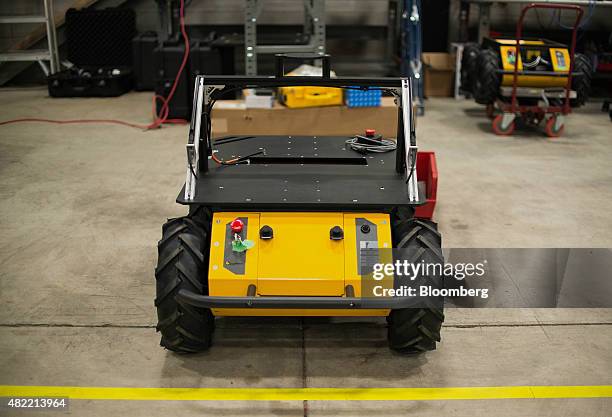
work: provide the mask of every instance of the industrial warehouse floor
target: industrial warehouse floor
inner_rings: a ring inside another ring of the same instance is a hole
[[[297,387],[404,387],[612,385],[612,309],[449,309],[439,350],[417,357],[400,357],[387,350],[385,320],[271,319],[219,319],[213,348],[207,354],[177,355],[159,348],[155,325],[153,272],[161,226],[166,218],[185,214],[174,200],[184,179],[186,126],[172,126],[150,132],[109,125],[53,125],[32,123],[0,126],[0,385],[49,385],[131,387]],[[440,177],[436,216],[447,247],[612,247],[612,124],[595,103],[568,118],[564,137],[551,141],[542,134],[520,129],[511,139],[493,136],[482,108],[471,102],[438,99],[427,102],[427,115],[417,120],[420,149],[436,150]],[[612,399],[559,399],[417,401],[413,402],[243,402],[71,401],[72,415],[189,416],[350,416],[365,415],[406,416],[556,416],[609,417]],[[52,100],[43,89],[1,90],[0,120],[22,117],[77,118],[116,118],[144,123],[149,121],[150,93],[131,94],[117,99]],[[10,415],[31,415],[21,410]]]

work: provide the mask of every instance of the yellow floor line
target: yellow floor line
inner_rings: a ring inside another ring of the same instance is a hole
[[[309,400],[335,401],[362,400],[376,401],[385,400],[409,400],[413,401],[436,400],[518,399],[569,398],[612,398],[612,385],[594,386],[510,386],[488,387],[445,387],[423,388],[255,388],[157,388],[101,387],[41,386],[20,386],[0,385],[0,397],[66,397],[72,399],[103,400],[162,400],[201,401],[220,400],[243,401],[276,401]]]

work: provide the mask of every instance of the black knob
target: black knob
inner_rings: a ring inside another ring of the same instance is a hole
[[[270,226],[266,225],[262,226],[259,231],[260,239],[272,239],[273,237],[273,230]]]
[[[367,224],[363,224],[360,228],[361,232],[365,234],[369,233],[371,229],[369,225]]]
[[[334,227],[330,229],[330,239],[333,240],[341,240],[344,238],[344,234],[343,229],[339,226],[334,226]]]

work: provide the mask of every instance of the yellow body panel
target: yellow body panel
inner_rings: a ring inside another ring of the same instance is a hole
[[[341,88],[308,86],[293,86],[291,87],[283,87],[279,88],[283,104],[290,108],[300,108],[339,105],[343,105],[343,92]]]
[[[257,296],[345,296],[345,285],[352,284],[356,296],[361,296],[361,277],[358,272],[358,255],[356,235],[356,220],[362,218],[376,225],[378,248],[392,248],[389,214],[376,213],[291,213],[267,212],[259,213],[222,212],[213,214],[208,281],[210,296],[246,296],[250,284],[257,285]],[[368,310],[344,309],[319,310],[315,309],[252,309],[248,308],[232,309],[212,309],[214,315],[223,316],[385,316],[389,314],[389,309]],[[247,251],[243,274],[236,274],[223,266],[227,225],[237,217],[247,220],[246,238],[255,242],[255,246]],[[330,240],[329,230],[336,225],[344,229],[344,240]],[[274,234],[273,239],[265,240],[259,238],[259,229],[265,225],[272,227]],[[389,262],[379,255],[379,262]]]
[[[270,225],[274,231],[274,239],[260,240],[259,245],[258,268],[259,273],[257,285],[259,295],[295,296],[340,296],[344,294],[344,240],[331,240],[328,233],[333,226],[343,226],[343,213],[261,213],[260,217],[261,225]]]
[[[563,76],[529,75],[518,75],[517,86],[522,87],[547,88],[550,87],[564,87],[567,83],[567,77]],[[506,71],[514,71],[515,61],[514,62],[516,48],[513,46],[501,46],[500,51],[502,62],[502,68]],[[555,51],[564,51],[563,57],[565,58],[565,62],[569,65],[569,55],[566,48],[550,48],[553,66],[555,72],[568,72],[568,70],[557,69],[558,57],[557,59]],[[503,74],[501,86],[512,86],[513,82],[513,74]],[[518,71],[523,71],[523,66],[521,56],[518,56]]]

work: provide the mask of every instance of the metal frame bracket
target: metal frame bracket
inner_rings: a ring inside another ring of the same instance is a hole
[[[210,115],[208,110],[214,100],[213,94],[226,88],[275,87],[286,85],[317,85],[342,88],[357,85],[368,87],[384,88],[395,96],[395,101],[398,108],[398,120],[396,166],[397,173],[404,176],[407,186],[407,194],[410,202],[416,204],[420,202],[418,186],[417,169],[417,150],[415,122],[415,107],[413,101],[413,87],[411,78],[331,78],[319,77],[313,83],[313,77],[270,77],[256,76],[252,77],[234,76],[204,76],[200,75],[196,77],[193,102],[193,110],[190,125],[188,142],[186,146],[187,163],[184,196],[185,201],[193,201],[195,197],[197,176],[205,174],[208,170],[208,160],[212,154],[211,121],[207,119]]]
[[[417,154],[418,148],[416,144],[415,111],[413,103],[412,88],[412,83],[410,78],[402,78],[401,101],[401,106],[403,122],[403,135],[405,154],[405,171],[407,186],[408,197],[411,202],[418,202],[419,198],[418,181],[416,168],[417,160]]]

